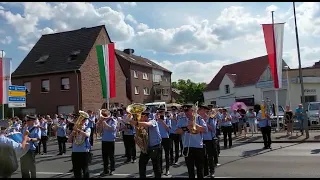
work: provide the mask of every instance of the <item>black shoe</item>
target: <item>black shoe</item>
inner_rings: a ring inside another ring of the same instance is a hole
[[[136,163],[136,160],[134,158],[131,163]]]
[[[123,163],[127,163],[132,162],[130,161],[132,160],[128,159]]]
[[[110,173],[107,171],[106,172],[104,171],[100,173],[100,176],[105,176]]]
[[[215,176],[212,172],[209,176],[208,174],[208,178],[214,178]]]
[[[70,173],[73,172],[73,169],[70,169],[69,171]]]
[[[165,176],[169,176],[170,174],[169,169],[167,172],[166,170]]]
[[[113,175],[114,173],[114,171],[110,171],[109,174],[109,175]]]
[[[60,154],[56,154],[58,155],[62,155],[64,153],[58,153]]]

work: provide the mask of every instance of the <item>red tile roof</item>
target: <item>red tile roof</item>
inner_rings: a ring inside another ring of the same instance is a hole
[[[246,86],[255,84],[259,79],[262,74],[268,66],[269,65],[268,56],[266,55],[264,56],[263,56],[247,60],[223,66],[210,83],[209,83],[204,91],[211,91],[218,90],[221,82],[225,74],[229,74],[230,79],[234,82],[236,87],[242,86]],[[231,74],[235,74],[236,75],[231,75]]]
[[[235,85],[236,81],[237,75],[235,74],[226,73],[226,74]]]

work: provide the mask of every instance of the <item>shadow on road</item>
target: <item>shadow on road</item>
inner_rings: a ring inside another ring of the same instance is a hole
[[[320,149],[313,149],[312,151],[311,149],[311,154],[319,154],[320,153]]]
[[[246,151],[243,152],[241,158],[237,159],[221,164],[219,167],[224,166],[228,164],[230,164],[241,160],[253,157],[264,154],[274,151],[275,151],[286,148],[296,146],[303,143],[304,142],[300,142],[298,143],[297,143],[285,146],[281,146],[278,148],[267,150],[260,148],[262,149],[258,149]]]

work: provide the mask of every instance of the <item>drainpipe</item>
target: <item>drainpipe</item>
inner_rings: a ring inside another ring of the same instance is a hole
[[[74,71],[76,75],[76,82],[77,96],[77,111],[81,110],[80,109],[80,92],[79,77],[79,70],[76,70]]]

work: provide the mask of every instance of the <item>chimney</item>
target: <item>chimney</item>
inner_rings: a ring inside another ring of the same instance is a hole
[[[134,49],[124,49],[123,52],[129,55],[132,55],[134,53]]]

